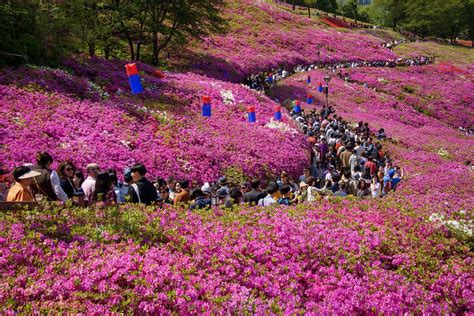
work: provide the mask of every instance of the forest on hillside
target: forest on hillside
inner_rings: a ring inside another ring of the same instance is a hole
[[[429,1],[423,0],[373,0],[371,6],[361,5],[359,0],[350,0],[340,3],[336,0],[286,0],[285,2],[292,5],[294,10],[298,6],[308,7],[308,13],[312,7],[329,13],[340,14],[346,17],[376,25],[410,32],[420,37],[434,36],[453,41],[459,37],[466,39],[472,39],[474,32],[474,1],[470,0],[448,0],[444,1],[440,0]]]

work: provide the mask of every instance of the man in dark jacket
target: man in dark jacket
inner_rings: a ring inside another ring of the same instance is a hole
[[[147,172],[146,167],[142,164],[137,164],[130,169],[133,182],[130,189],[130,202],[135,203],[143,203],[147,205],[151,204],[157,200],[157,193],[156,189],[152,183],[145,178]]]
[[[193,201],[193,202],[190,206],[190,210],[201,209],[211,207],[211,201],[203,192],[200,188],[196,188],[198,189],[194,189],[191,193],[191,197],[190,197]]]
[[[266,195],[265,193],[259,190],[260,186],[260,181],[261,180],[255,179],[251,182],[251,186],[252,190],[251,191],[244,194],[244,202],[249,203],[251,204],[249,205],[256,205],[260,199],[264,198]]]

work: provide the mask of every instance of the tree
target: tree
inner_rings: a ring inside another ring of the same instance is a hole
[[[316,3],[316,7],[317,9],[331,13],[336,13],[338,10],[338,8],[336,0],[317,0]]]
[[[22,5],[15,3],[7,3],[0,4],[0,35],[2,39],[0,42],[0,65],[5,63],[16,64],[31,60],[35,61],[39,59],[40,40],[36,37],[35,27],[36,23],[35,18],[35,11],[32,5]]]
[[[428,36],[433,28],[433,22],[435,6],[432,6],[432,1],[422,0],[411,1],[407,6],[407,15],[402,24],[405,28],[422,38]]]
[[[474,42],[474,0],[464,0],[463,19],[465,26],[466,37],[470,39],[470,40]]]
[[[106,59],[115,50],[121,50],[127,46],[130,60],[140,60],[144,57],[158,64],[160,52],[169,45],[185,45],[190,38],[198,38],[204,35],[224,30],[225,22],[219,13],[223,5],[223,0],[69,0],[54,1],[34,0],[27,1],[10,0],[0,3],[0,53],[10,59],[2,58],[1,63],[14,63],[13,58],[19,58],[19,62],[28,62],[52,64],[59,62],[64,55],[80,52],[87,52],[92,58],[101,48]]]
[[[450,39],[451,42],[455,42],[457,37],[458,37],[464,28],[465,24],[463,14],[463,10],[465,9],[463,0],[458,0],[444,1],[436,0],[433,12],[432,20],[433,22],[432,28],[433,33],[439,37],[444,38]]]
[[[40,63],[53,65],[58,63],[66,53],[75,49],[77,44],[73,35],[74,34],[70,17],[65,14],[64,5],[58,1],[50,1],[32,0],[30,1],[5,1],[0,4],[0,42],[0,52],[6,56],[14,57],[18,55],[24,56],[23,60],[17,58],[14,60],[8,59],[8,63],[16,63],[20,61],[26,61],[34,63]]]
[[[471,25],[473,24],[474,16],[473,12],[474,0],[375,0],[369,11],[372,20],[385,26],[390,26],[396,29],[399,25],[421,37],[431,36],[435,36],[448,39],[455,41],[457,37],[464,33],[469,37],[469,29],[473,29]]]
[[[311,8],[317,7],[316,6],[317,0],[304,0],[304,3],[307,8],[308,13],[308,17],[311,18]]]
[[[285,0],[286,3],[292,5],[292,9],[296,11],[296,5],[306,6],[307,7],[309,16],[310,16],[310,8],[316,8],[320,10],[332,13],[336,13],[338,8],[337,4],[337,0]]]
[[[210,33],[224,31],[225,22],[219,13],[219,9],[223,4],[223,0],[175,0],[171,1],[150,1],[150,18],[148,22],[153,50],[152,55],[152,63],[157,65],[160,52],[166,47],[171,44],[183,45],[187,42],[189,38],[199,38]]]
[[[100,3],[96,0],[69,0],[65,2],[65,7],[66,13],[71,19],[75,28],[75,33],[85,48],[87,45],[88,52],[91,57],[96,54],[96,46],[100,31],[99,26],[100,21],[98,17]]]
[[[391,27],[395,30],[398,25],[406,16],[406,0],[375,0],[369,10],[369,13],[371,20],[384,26]]]
[[[354,19],[356,24],[357,24],[359,12],[358,11],[358,1],[356,0],[349,0],[347,4],[346,4],[342,7],[342,11],[343,15],[348,17]]]

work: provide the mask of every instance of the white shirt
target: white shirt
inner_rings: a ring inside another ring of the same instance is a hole
[[[96,180],[90,176],[88,176],[81,186],[84,192],[86,201],[92,200],[92,197],[95,190],[95,186]]]
[[[337,152],[338,157],[345,149],[345,147],[344,146],[340,146],[337,151]]]
[[[50,179],[52,187],[58,199],[64,202],[68,200],[68,198],[66,194],[62,188],[60,184],[60,180],[58,175],[56,171],[52,170],[51,172]]]
[[[259,200],[258,203],[259,206],[267,206],[277,203],[269,193],[265,198]]]
[[[358,160],[358,156],[353,154],[352,154],[349,159],[349,161],[351,172],[353,172],[357,163]]]
[[[371,189],[372,197],[377,198],[375,197],[379,197],[380,193],[380,183],[378,182],[374,185],[375,184],[371,184]]]
[[[308,202],[312,202],[316,201],[317,191],[318,191],[317,188],[313,187],[314,186],[309,186],[307,190],[307,200]]]
[[[334,132],[334,130],[330,127],[326,132],[326,139],[328,139],[330,135],[330,134]]]
[[[354,149],[356,150],[358,156],[361,156],[364,151],[365,153],[365,148],[359,145],[360,146],[356,146]]]

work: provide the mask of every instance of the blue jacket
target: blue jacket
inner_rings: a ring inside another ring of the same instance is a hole
[[[194,202],[190,206],[190,210],[207,208],[211,206],[211,200],[204,197],[197,197]]]

